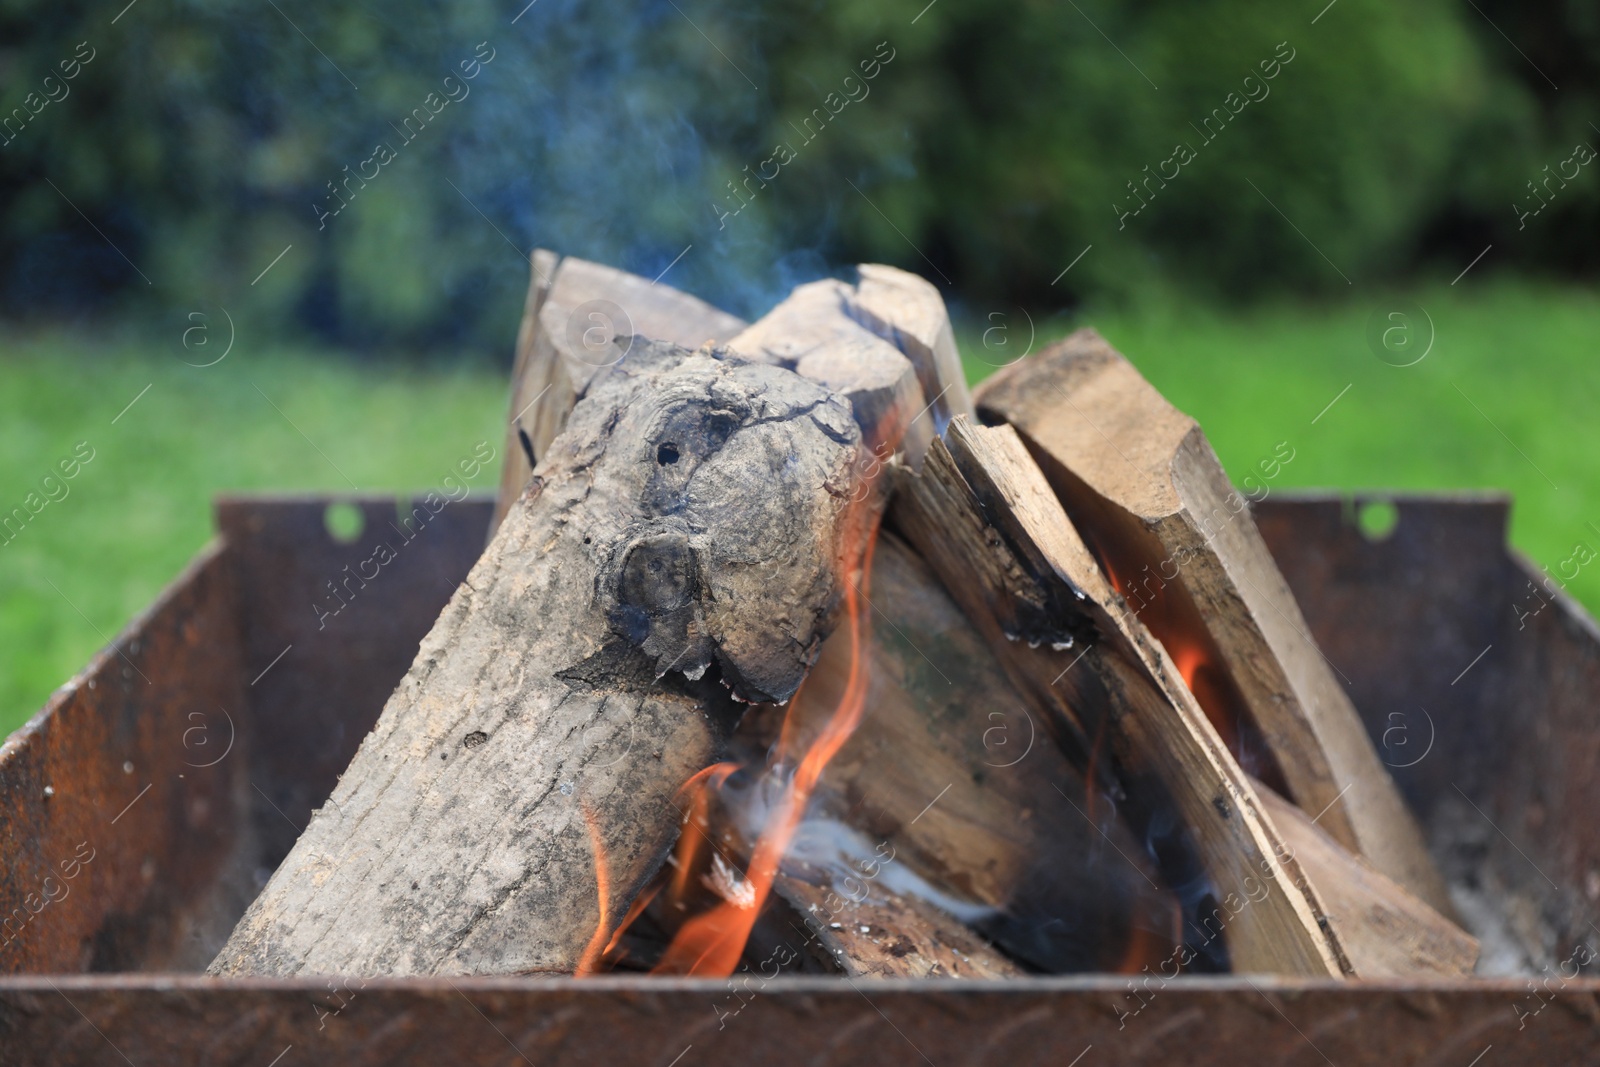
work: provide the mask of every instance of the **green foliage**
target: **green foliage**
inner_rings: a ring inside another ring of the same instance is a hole
[[[1076,290],[1134,292],[1162,276],[1214,291],[1255,294],[1283,284],[1326,291],[1346,283],[1278,212],[1293,220],[1347,276],[1370,275],[1414,242],[1453,160],[1455,139],[1491,85],[1453,4],[1435,2],[1397,7],[1370,0],[1346,0],[1312,27],[1305,13],[1261,0],[1232,0],[1131,6],[1018,4],[1004,15],[977,1],[944,0],[924,16],[925,34],[905,44],[905,67],[886,76],[884,116],[906,115],[916,191],[881,205],[909,237],[945,251],[960,273],[952,279],[960,292],[1038,295],[1082,247],[1095,245],[1072,278]],[[870,252],[905,259],[903,238],[866,224]],[[1179,144],[1195,156],[1168,181],[1159,176]]]
[[[229,307],[261,332],[304,333],[375,351],[445,347],[503,352],[521,304],[526,252],[539,243],[654,275],[676,261],[670,281],[750,315],[791,284],[853,258],[901,262],[973,300],[1127,297],[1178,287],[1206,294],[1329,293],[1398,276],[1436,258],[1456,268],[1493,240],[1495,260],[1585,269],[1597,261],[1588,233],[1600,212],[1600,166],[1562,184],[1553,207],[1523,227],[1510,204],[1593,132],[1600,35],[1590,4],[1486,9],[1534,58],[1525,60],[1478,11],[1447,0],[1278,5],[1262,0],[1143,0],[1139,3],[807,0],[792,5],[542,0],[519,15],[484,0],[408,0],[374,9],[299,0],[96,4],[2,0],[0,25],[0,119],[17,115],[0,144],[0,310],[22,316],[111,307],[171,325],[205,301]],[[431,114],[425,101],[448,93],[447,75],[468,91]],[[493,54],[470,81],[461,62]],[[1069,261],[1093,245],[1068,278],[1051,285]],[[1556,93],[1544,84],[1544,66],[1566,84]],[[66,82],[63,64],[93,54]]]

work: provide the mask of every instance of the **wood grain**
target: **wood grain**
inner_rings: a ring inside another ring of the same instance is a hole
[[[869,978],[947,978],[1000,979],[1023,977],[1026,972],[955,918],[915,896],[873,892],[858,900],[841,898],[837,892],[782,875],[774,887],[804,922],[794,935],[804,938],[809,949],[828,958],[845,976]]]
[[[1216,920],[1237,971],[1313,976],[1340,975],[1349,969],[1335,934],[1319,926],[1320,904],[1264,811],[1251,784],[1181,681],[1166,652],[1122,606],[1014,430],[977,428],[957,418],[942,442],[934,442],[922,474],[902,474],[892,518],[983,630],[1016,683],[1043,715],[1056,720],[1069,743],[1091,749],[1088,739],[1103,730],[1121,767],[1151,775],[1164,786],[1177,815],[1189,829],[1221,906]]]
[[[1363,978],[1463,977],[1472,973],[1480,950],[1477,940],[1356,854],[1352,854],[1322,830],[1309,816],[1266,786],[1257,784],[1257,793],[1311,883],[1317,887],[1328,921],[1338,933],[1356,975]]]
[[[936,288],[921,276],[890,266],[878,264],[863,264],[858,267],[859,283],[845,298],[851,315],[874,332],[894,344],[914,365],[925,397],[931,406],[935,433],[940,433],[956,415],[975,416],[973,404],[946,307]]]
[[[1232,487],[1196,422],[1170,406],[1130,363],[1091,331],[1085,330],[992,376],[978,391],[978,406],[986,418],[1006,421],[1021,434],[1057,495],[1141,621],[1181,664],[1210,715],[1253,772],[1279,787],[1331,835],[1448,916],[1454,910],[1418,827],[1382,763],[1336,673],[1311,639],[1308,626],[1250,517],[1246,502]]]
[[[215,974],[492,974],[573,969],[595,938],[607,936],[672,846],[681,821],[671,799],[686,779],[712,761],[733,715],[724,686],[738,699],[780,701],[791,697],[833,619],[845,546],[859,436],[846,403],[790,372],[709,349],[696,352],[638,339],[607,373],[593,381],[484,555],[453,597],[335,790],[240,923],[210,970]]]
[[[796,287],[787,298],[728,342],[730,348],[751,358],[785,367],[850,399],[859,424],[868,430],[864,440],[868,450],[884,459],[896,452],[913,464],[919,464],[934,431],[914,363],[887,341],[859,324],[850,314],[851,288],[839,281],[826,279]]]

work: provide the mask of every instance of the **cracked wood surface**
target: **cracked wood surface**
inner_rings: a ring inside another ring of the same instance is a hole
[[[1120,767],[1164,788],[1174,814],[1188,828],[1218,903],[1212,936],[1224,936],[1234,971],[1322,977],[1337,976],[1350,970],[1336,933],[1322,923],[1322,904],[1264,810],[1253,786],[1191,696],[1166,652],[1122,605],[1012,427],[978,428],[959,417],[931,448],[922,474],[902,473],[891,517],[986,636],[1018,687],[1058,728],[1069,750],[1082,760],[1098,748],[1089,740],[1103,730]]]
[[[1281,781],[1288,796],[1330,835],[1446,915],[1453,915],[1453,904],[1422,836],[1332,666],[1309,636],[1309,627],[1255,526],[1245,501],[1233,488],[1198,424],[1166,401],[1128,361],[1091,330],[1084,330],[996,374],[977,390],[980,410],[1017,428],[1067,511],[1109,571],[1132,609],[1175,658],[1188,657],[1189,676],[1202,705],[1225,732],[1241,724],[1256,736],[1245,752],[1264,752],[1266,766],[1251,768],[1269,782]]]
[[[528,482],[534,467],[565,424],[571,409],[597,374],[617,357],[613,339],[632,335],[694,348],[708,342],[724,342],[744,328],[746,323],[688,294],[618,269],[538,248],[532,255],[530,284],[517,340],[504,459],[496,510],[490,529],[491,537]]]
[[[855,533],[849,499],[860,436],[847,403],[788,371],[706,348],[696,353],[636,338],[627,356],[591,385],[484,555],[453,597],[342,779],[211,966],[212,974],[492,974],[574,971],[595,939],[602,942],[671,848],[681,819],[670,801],[685,780],[715,759],[732,712],[721,682],[743,700],[782,700],[792,695],[835,613],[839,559]]]
[[[785,367],[848,398],[864,433],[865,448],[882,458],[895,451],[917,467],[935,430],[914,362],[891,343],[851,317],[852,288],[837,280],[826,279],[796,287],[787,298],[728,342],[730,348],[749,357]]]

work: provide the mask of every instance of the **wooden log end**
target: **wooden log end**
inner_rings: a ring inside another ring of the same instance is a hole
[[[859,281],[848,302],[853,316],[872,331],[890,341],[912,361],[934,417],[935,433],[941,433],[950,420],[959,415],[976,415],[945,304],[933,284],[911,272],[880,264],[863,264],[858,267]]]

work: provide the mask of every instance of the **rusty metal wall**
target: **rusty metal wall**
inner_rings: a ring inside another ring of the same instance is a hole
[[[0,973],[202,969],[336,780],[414,656],[418,643],[481,551],[492,504],[485,498],[411,503],[412,525],[404,526],[395,498],[359,498],[364,533],[348,544],[334,540],[325,521],[329,497],[220,499],[216,510],[222,541],[212,545],[0,751]],[[359,575],[380,541],[390,545],[395,556],[368,581]],[[344,601],[327,590],[327,582],[342,583]]]
[[[68,1067],[79,1064],[188,1064],[239,1067],[438,1065],[676,1067],[787,1067],[793,1065],[993,1067],[1238,1067],[1257,1064],[1287,1067],[1491,1067],[1509,1064],[1593,1064],[1600,1056],[1600,983],[1574,983],[1545,1007],[1519,983],[1507,981],[1448,986],[1194,978],[1129,992],[1127,979],[1022,979],[1001,983],[787,978],[734,994],[721,982],[661,979],[384,981],[330,991],[314,982],[214,982],[184,977],[119,983],[108,979],[0,980],[0,1048],[15,1067]]]
[[[1383,540],[1369,539],[1357,525],[1358,508],[1379,498],[1276,494],[1255,507],[1256,522],[1299,603],[1322,652],[1348,690],[1404,796],[1426,824],[1439,800],[1454,793],[1452,782],[1479,796],[1511,731],[1506,704],[1516,699],[1506,647],[1507,591],[1515,576],[1505,543],[1510,501],[1500,495],[1401,498],[1394,530]],[[1463,675],[1463,670],[1491,644],[1493,649]]]
[[[312,809],[324,801],[415,656],[419,644],[484,547],[493,501],[481,496],[453,502],[434,495],[431,507],[420,499],[251,496],[219,498],[216,515],[239,600],[239,628],[256,745],[253,755],[253,822],[260,845],[259,867],[274,870],[308,823]],[[333,502],[354,506],[362,517],[361,532],[343,544],[330,533],[325,516]]]
[[[1480,808],[1495,821],[1493,834],[1485,834],[1500,884],[1491,890],[1513,893],[1528,906],[1515,913],[1529,928],[1521,936],[1539,939],[1551,960],[1569,960],[1581,945],[1600,946],[1600,932],[1594,921],[1600,896],[1600,694],[1600,633],[1593,619],[1562,593],[1549,590],[1539,569],[1518,556],[1514,582],[1496,609],[1507,618],[1505,644],[1490,652],[1507,656],[1508,698],[1499,709],[1506,721],[1504,750],[1490,774]],[[1531,592],[1537,582],[1542,598]]]
[[[326,498],[222,500],[217,511],[224,537],[0,752],[0,908],[29,908],[46,876],[63,880],[82,840],[95,850],[60,897],[27,914],[0,960],[0,1063],[579,1063],[698,1064],[900,1063],[969,1064],[1222,1063],[1450,1064],[1600,1061],[1600,986],[1559,965],[1536,983],[1481,981],[1411,985],[1223,979],[1039,979],[995,985],[862,983],[784,979],[732,994],[723,983],[614,978],[587,982],[482,979],[275,983],[132,975],[72,976],[73,970],[195,967],[326,794],[411,660],[418,642],[479,553],[490,507],[482,500],[447,505],[416,531],[397,530],[391,500],[363,499],[364,534],[345,545],[326,532]],[[1481,868],[1525,899],[1530,938],[1555,952],[1583,937],[1600,883],[1594,830],[1600,634],[1576,606],[1559,600],[1522,620],[1510,605],[1531,574],[1504,546],[1504,500],[1401,498],[1397,529],[1382,542],[1361,535],[1347,500],[1274,498],[1256,516],[1329,659],[1346,679],[1376,743],[1439,843],[1480,849]],[[365,582],[349,582],[380,540],[396,555]],[[1465,814],[1483,820],[1477,836],[1446,833]],[[238,738],[223,759],[203,768],[220,752],[231,721]]]
[[[203,966],[211,945],[251,895],[237,880],[247,790],[243,732],[248,722],[234,613],[236,599],[220,546],[212,545],[80,675],[54,694],[46,707],[0,749],[0,973],[164,969]]]
[[[1600,896],[1600,832],[1591,816],[1600,809],[1600,632],[1579,605],[1543,584],[1545,575],[1505,547],[1510,501],[1502,495],[1398,497],[1398,520],[1388,536],[1374,541],[1355,521],[1360,506],[1391,497],[1273,497],[1257,509],[1258,523],[1329,662],[1345,680],[1383,759],[1421,818],[1446,878],[1469,891],[1462,900],[1495,935],[1485,936],[1485,952],[1516,950],[1527,970],[1561,973],[1600,945],[1593,919]]]

